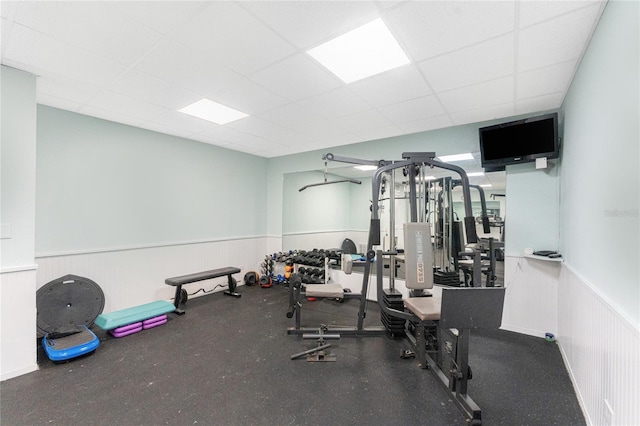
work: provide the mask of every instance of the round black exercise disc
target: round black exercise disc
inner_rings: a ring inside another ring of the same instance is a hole
[[[357,249],[355,243],[350,239],[346,238],[343,242],[341,247],[344,253],[347,254],[355,254],[357,253]]]
[[[71,324],[79,326],[84,325],[88,327],[92,325],[96,318],[103,310],[105,302],[104,293],[98,284],[88,278],[72,275],[67,275],[46,284],[38,290],[36,295],[37,315],[37,325],[39,336],[52,332],[62,326]]]

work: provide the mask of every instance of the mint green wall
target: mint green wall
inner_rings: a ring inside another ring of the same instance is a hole
[[[558,250],[559,242],[559,186],[558,167],[554,166],[543,169],[535,169],[535,162],[517,165],[507,166],[506,184],[507,190],[505,221],[505,256],[521,256],[526,248],[531,248],[535,250]],[[559,160],[550,160],[548,164],[555,164]],[[560,161],[565,161],[563,155]]]
[[[267,170],[267,159],[220,148],[215,146],[145,130],[44,106],[38,106],[37,145],[36,255],[145,246],[266,235],[266,219],[263,213],[267,206],[265,175]]]
[[[36,134],[35,130],[36,118],[36,76],[10,67],[1,66],[0,70],[1,112],[1,187],[0,191],[1,197],[0,222],[2,223],[2,233],[0,241],[0,267],[7,268],[30,266],[34,265],[35,217],[35,208]]]
[[[283,186],[283,192],[287,207],[283,211],[283,234],[308,233],[322,231],[342,231],[350,229],[350,188],[353,184],[343,183],[325,185],[308,188],[303,191],[298,190],[306,185],[324,182],[325,174],[319,171],[287,174]],[[327,173],[327,181],[333,181],[343,179]]]
[[[519,118],[514,117],[503,120],[483,122],[372,141],[269,159],[268,174],[270,208],[268,214],[268,231],[271,236],[280,237],[282,233],[283,175],[288,172],[323,169],[322,155],[328,152],[343,156],[373,160],[400,160],[403,152],[421,152],[434,151],[438,155],[444,155],[479,151],[478,128]],[[551,190],[555,204],[547,209],[525,208],[515,209],[507,219],[506,246],[510,246],[509,237],[513,239],[514,254],[518,255],[522,253],[524,241],[538,243],[545,247],[558,245],[557,175],[552,177],[551,182],[547,173],[535,169],[533,164],[507,167],[507,212],[512,192],[517,202],[527,200],[528,206],[534,206],[538,202],[547,202],[549,197],[545,195],[537,201],[530,198],[532,186],[542,191]],[[519,175],[514,181],[512,189],[509,185],[509,174],[513,172]],[[517,228],[510,229],[510,220],[525,225]],[[345,163],[329,163],[329,167],[344,167]],[[370,195],[367,199],[366,209],[369,205]],[[519,176],[523,169],[525,175]]]
[[[357,231],[368,231],[371,214],[370,208],[372,196],[372,178],[358,178],[362,183],[359,185],[350,185],[350,229]]]
[[[560,216],[560,239],[565,261],[570,266],[635,323],[640,325],[640,266],[639,186],[640,178],[639,83],[640,77],[639,60],[639,2],[609,1],[563,104],[564,120],[564,149],[561,173]]]

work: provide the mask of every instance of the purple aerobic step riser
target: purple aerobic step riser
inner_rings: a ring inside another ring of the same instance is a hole
[[[147,319],[142,322],[143,327],[158,322],[167,320],[167,315],[165,314],[163,315],[162,315],[154,317]]]
[[[142,326],[144,324],[141,322],[135,322],[137,323],[133,323],[118,327],[112,330],[114,332],[120,333],[125,332],[129,330],[137,328]]]
[[[167,323],[167,321],[166,316],[165,318],[157,321],[145,324],[143,324],[143,329],[148,329],[162,325],[166,323]]]
[[[143,327],[141,323],[136,323],[139,324],[136,328],[129,328],[129,326],[122,327],[111,330],[109,332],[111,335],[117,338],[123,337],[132,334],[142,331]],[[128,328],[128,329],[124,331],[116,331],[126,327]]]

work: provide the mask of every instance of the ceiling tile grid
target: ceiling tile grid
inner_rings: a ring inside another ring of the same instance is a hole
[[[606,3],[602,1],[532,1],[187,1],[76,2],[72,1],[0,2],[2,64],[37,74],[37,99],[39,103],[262,156],[271,157],[452,126],[555,109],[559,108]],[[306,51],[381,17],[412,62],[347,85],[312,58]],[[179,113],[178,109],[205,97],[250,115],[246,118],[221,126]]]

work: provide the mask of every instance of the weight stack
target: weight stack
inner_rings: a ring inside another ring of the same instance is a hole
[[[394,338],[399,337],[403,337],[405,332],[405,321],[406,320],[391,316],[381,311],[381,321],[384,325],[388,333],[392,335]],[[397,290],[385,289],[383,291],[383,300],[386,306],[394,310],[404,311],[404,306],[401,293]]]
[[[459,273],[454,271],[445,271],[435,270],[434,273],[434,283],[437,284],[458,287],[460,287],[461,283]]]

